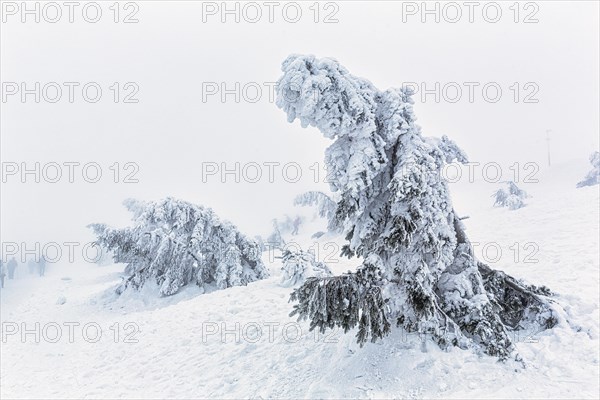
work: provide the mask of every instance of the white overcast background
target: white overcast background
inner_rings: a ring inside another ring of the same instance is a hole
[[[99,23],[85,23],[78,8],[71,24],[65,14],[58,23],[20,21],[20,14],[5,16],[1,29],[1,82],[33,83],[98,82],[104,91],[99,103],[86,103],[77,89],[72,105],[64,96],[57,104],[10,96],[1,103],[1,158],[3,163],[99,162],[104,175],[99,183],[85,183],[78,168],[75,182],[37,183],[11,176],[1,185],[1,241],[79,241],[94,238],[85,226],[94,221],[124,226],[130,217],[121,204],[126,197],[154,200],[170,196],[209,206],[249,235],[266,232],[271,219],[289,211],[294,195],[326,184],[315,185],[309,165],[322,161],[327,142],[316,129],[302,129],[298,122],[289,124],[284,113],[271,101],[265,85],[259,102],[235,101],[231,95],[224,104],[218,95],[202,100],[203,82],[228,85],[273,82],[279,78],[281,62],[291,53],[308,53],[338,59],[352,74],[370,79],[380,90],[415,81],[433,88],[436,82],[480,82],[472,104],[468,100],[465,86],[462,99],[454,103],[415,96],[418,121],[427,137],[447,134],[466,151],[471,161],[507,163],[532,161],[546,167],[546,130],[550,130],[552,161],[556,166],[574,159],[585,160],[598,146],[599,72],[599,7],[596,1],[537,1],[536,23],[515,22],[511,2],[499,2],[503,13],[499,23],[487,23],[478,7],[471,24],[465,6],[459,22],[435,21],[431,15],[424,24],[419,13],[403,21],[403,2],[337,2],[336,23],[314,23],[313,2],[300,2],[303,15],[299,22],[291,23],[282,18],[281,5],[275,9],[273,24],[268,21],[267,8],[259,1],[264,15],[256,24],[229,16],[224,24],[219,14],[203,18],[203,1],[138,1],[137,24],[113,23],[110,2],[99,2],[104,13]],[[303,177],[297,184],[284,181],[280,168],[275,168],[275,182],[235,183],[231,177],[223,184],[217,175],[202,183],[202,162],[217,162],[232,166],[236,162],[296,162],[303,166]],[[108,167],[116,162],[139,164],[138,183],[114,183]],[[134,81],[139,87],[136,104],[113,103],[109,85]],[[537,103],[513,102],[510,85],[519,82],[522,96],[530,92],[522,86],[531,81],[538,86]],[[497,82],[503,90],[501,100],[493,104],[482,99],[481,86],[488,82]],[[320,6],[321,20],[329,13]],[[529,13],[521,7],[521,20]]]

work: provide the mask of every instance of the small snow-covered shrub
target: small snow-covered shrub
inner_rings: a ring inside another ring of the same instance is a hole
[[[592,153],[590,157],[590,162],[593,168],[586,176],[583,180],[577,183],[578,188],[586,186],[591,186],[595,185],[600,184],[600,152],[596,152]]]
[[[332,276],[332,273],[328,266],[323,262],[317,261],[313,253],[301,250],[297,251],[293,250],[285,250],[283,254],[283,264],[282,269],[283,273],[282,280],[282,285],[289,287],[304,283],[306,279],[311,277],[320,278],[328,277]]]
[[[116,263],[127,263],[124,280],[117,290],[120,295],[129,285],[139,290],[147,281],[154,280],[159,286],[159,294],[166,296],[173,295],[186,285],[193,283],[203,288],[210,286],[220,289],[242,285],[268,277],[268,272],[261,260],[261,252],[258,244],[253,240],[240,233],[235,226],[228,222],[220,220],[211,209],[174,199],[169,198],[158,202],[145,202],[134,200],[127,200],[124,204],[133,214],[134,226],[121,229],[114,229],[102,224],[94,224],[90,225],[98,237],[96,243],[111,252]]]
[[[523,207],[526,205],[524,199],[528,197],[526,192],[518,187],[514,182],[510,181],[505,182],[505,187],[499,189],[492,195],[495,199],[494,206],[497,207],[506,207],[511,210],[515,210]]]

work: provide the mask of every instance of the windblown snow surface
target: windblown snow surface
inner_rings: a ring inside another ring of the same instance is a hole
[[[585,164],[552,167],[551,173],[539,174],[540,183],[521,185],[531,195],[525,208],[514,211],[493,207],[491,195],[500,185],[484,182],[452,184],[452,193],[456,210],[464,217],[470,239],[480,244],[474,249],[483,261],[529,283],[546,285],[558,294],[557,301],[565,308],[568,321],[548,331],[515,333],[517,351],[522,361],[499,362],[494,358],[455,348],[445,351],[428,341],[395,329],[385,340],[359,347],[352,332],[333,331],[320,336],[308,331],[308,321],[298,323],[289,314],[293,305],[288,301],[291,288],[281,287],[281,261],[276,254],[263,253],[272,277],[249,285],[201,294],[193,286],[170,298],[157,298],[155,287],[116,296],[113,291],[124,266],[68,265],[50,265],[45,278],[20,275],[1,291],[1,318],[3,326],[0,384],[1,398],[446,398],[599,398],[599,186],[576,189],[575,185],[589,169]],[[320,238],[320,260],[325,259],[336,274],[354,268],[358,262],[329,255],[337,249],[324,237]],[[293,240],[307,246],[316,241],[310,237],[319,223],[307,224]],[[21,336],[22,326],[33,330],[37,321],[42,335],[38,344],[34,335]],[[70,339],[68,323],[77,323]],[[6,334],[16,323],[20,332]],[[498,245],[503,250],[500,259],[496,261]],[[87,324],[87,341],[81,330]],[[55,338],[59,325],[62,335]]]

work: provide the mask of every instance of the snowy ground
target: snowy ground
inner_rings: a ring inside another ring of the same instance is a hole
[[[112,292],[123,266],[100,267],[91,265],[51,266],[45,278],[22,276],[8,284],[1,294],[2,341],[0,382],[1,398],[441,398],[599,398],[599,187],[575,189],[575,183],[588,171],[584,165],[539,175],[540,183],[522,186],[532,195],[524,209],[513,211],[492,208],[490,195],[498,186],[482,182],[473,184],[459,183],[451,188],[458,213],[471,216],[466,222],[470,239],[483,245],[493,243],[486,257],[477,249],[485,261],[495,258],[494,249],[502,248],[502,257],[489,265],[535,284],[545,284],[559,294],[558,301],[566,309],[569,323],[544,332],[516,337],[518,351],[525,363],[511,361],[504,363],[455,348],[445,353],[431,343],[421,344],[417,338],[396,330],[384,341],[359,348],[352,333],[333,332],[318,336],[308,330],[308,324],[290,317],[289,288],[280,287],[279,259],[269,260],[273,277],[242,287],[200,295],[194,287],[168,299],[157,299],[149,289],[141,293],[126,293],[118,299]],[[21,337],[22,327],[33,329],[40,322],[39,344],[33,334]],[[347,262],[331,265],[337,273],[353,266]],[[69,322],[78,324],[69,339]],[[102,330],[99,340],[93,344],[98,326]],[[63,334],[53,344],[58,326]],[[88,322],[87,341],[81,328]],[[515,258],[514,242],[519,250],[517,263]],[[60,296],[67,300],[64,304],[56,304]],[[19,332],[9,336],[16,323]],[[306,243],[312,232],[303,232]],[[326,255],[332,250],[321,247]]]

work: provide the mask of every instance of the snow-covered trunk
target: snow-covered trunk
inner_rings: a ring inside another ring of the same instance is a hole
[[[384,270],[396,272],[392,276],[410,276],[400,280],[391,278],[384,283],[383,291],[388,299],[389,317],[396,319],[397,324],[408,331],[428,335],[442,347],[451,345],[466,348],[471,340],[487,354],[504,358],[508,356],[513,349],[510,330],[528,329],[533,325],[541,329],[552,328],[558,321],[559,317],[550,298],[552,294],[547,288],[526,285],[500,271],[494,270],[485,264],[476,260],[462,224],[455,212],[453,223],[456,235],[456,243],[453,260],[438,275],[429,270],[411,270],[394,264],[395,254],[383,254],[379,256]]]
[[[443,312],[461,329],[451,337],[455,344],[462,345],[462,336],[465,335],[482,347],[487,354],[498,356],[502,358],[507,356],[512,351],[513,346],[507,330],[496,311],[493,298],[487,294],[484,279],[480,272],[478,263],[474,257],[471,246],[462,225],[455,212],[453,224],[456,234],[456,245],[453,262],[445,269],[437,283],[437,292],[441,299]],[[445,336],[450,339],[450,334]]]
[[[453,345],[466,348],[469,338],[486,353],[503,358],[507,357],[513,349],[510,330],[530,329],[533,324],[540,329],[548,329],[557,324],[559,317],[550,298],[552,294],[548,288],[526,285],[501,271],[494,270],[474,258],[472,248],[459,218],[454,213],[454,226],[456,234],[456,245],[453,262],[446,267],[437,280],[435,287],[436,298],[433,312],[426,314],[427,318],[421,321],[417,331],[430,334],[440,346]],[[423,296],[427,296],[427,291],[416,292]]]

